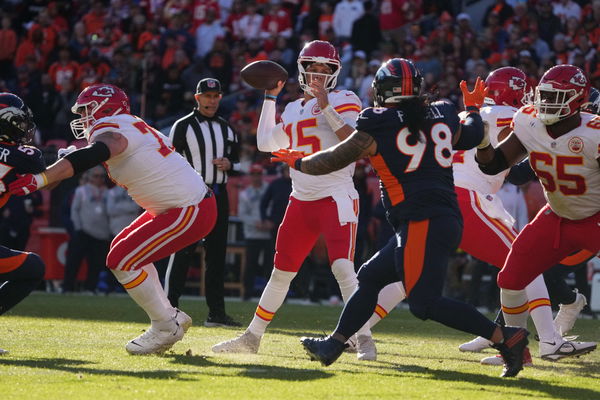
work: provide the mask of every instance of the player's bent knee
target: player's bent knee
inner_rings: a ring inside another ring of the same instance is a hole
[[[140,274],[140,271],[138,270],[125,271],[116,269],[111,269],[111,271],[117,280],[117,281],[123,285],[128,283],[132,281],[134,279]]]
[[[426,320],[430,318],[430,305],[427,303],[412,301],[409,300],[409,309],[414,316],[422,320]]]
[[[269,281],[272,286],[281,287],[289,287],[291,282],[297,274],[296,272],[285,271],[277,268],[273,268]]]
[[[515,274],[506,274],[503,269],[498,275],[497,281],[498,285],[501,289],[516,290],[523,290],[527,285]]]
[[[45,272],[45,265],[43,261],[40,256],[34,253],[29,253],[25,261],[22,266],[22,268],[26,268],[29,276],[32,278],[30,279],[42,280],[44,276]]]
[[[331,266],[332,272],[337,281],[340,282],[348,280],[356,280],[356,274],[354,268],[354,264],[350,260],[346,259],[336,259]]]

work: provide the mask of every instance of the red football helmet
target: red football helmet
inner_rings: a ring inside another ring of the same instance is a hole
[[[88,87],[81,92],[71,110],[73,113],[81,115],[81,118],[75,119],[70,124],[72,132],[77,139],[87,138],[86,131],[98,119],[109,116],[126,113],[130,113],[130,105],[128,97],[122,89],[110,84],[95,84]]]
[[[325,77],[325,89],[332,90],[336,87],[337,80],[341,67],[340,59],[337,51],[333,45],[325,41],[316,40],[307,43],[300,52],[297,62],[299,71],[298,83],[304,92],[311,94],[310,87],[307,85],[311,82],[308,78],[306,70],[311,63],[322,63],[327,65],[332,69],[332,74],[310,73],[314,75],[321,75]]]
[[[534,105],[539,119],[546,125],[551,125],[578,112],[580,108],[588,99],[590,88],[590,83],[581,69],[572,65],[565,64],[553,67],[544,73],[535,91]]]
[[[490,72],[485,81],[486,86],[488,89],[488,95],[484,100],[485,104],[494,105],[504,105],[519,108],[524,105],[526,96],[526,76],[524,72],[517,68],[513,67],[502,67]]]

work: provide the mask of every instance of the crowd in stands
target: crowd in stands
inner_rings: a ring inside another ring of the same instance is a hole
[[[372,104],[371,81],[379,65],[391,57],[412,58],[425,77],[427,91],[435,98],[448,99],[460,107],[462,102],[458,83],[463,79],[473,83],[477,76],[485,78],[490,70],[507,65],[518,67],[527,74],[529,86],[534,87],[545,70],[556,64],[569,63],[583,68],[595,88],[600,86],[600,0],[494,0],[479,20],[474,20],[473,8],[461,6],[477,1],[408,0],[256,0],[252,1],[230,0],[4,0],[0,9],[0,90],[18,94],[31,107],[38,127],[36,144],[71,142],[73,138],[68,124],[75,116],[70,109],[81,90],[92,83],[107,82],[122,87],[131,99],[132,111],[165,133],[175,120],[190,112],[194,105],[193,95],[198,81],[206,76],[219,79],[225,94],[219,113],[229,119],[240,137],[242,169],[248,173],[252,165],[261,164],[270,174],[276,171],[268,162],[268,155],[257,152],[255,134],[263,95],[241,82],[239,71],[248,63],[258,60],[274,60],[289,70],[289,79],[278,101],[279,109],[299,95],[296,60],[299,51],[305,42],[315,39],[327,40],[338,48],[343,66],[337,86],[357,92],[365,107]]]

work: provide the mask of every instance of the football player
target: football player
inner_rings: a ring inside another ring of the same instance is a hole
[[[600,117],[587,113],[580,113],[581,106],[587,102],[590,89],[589,80],[579,68],[571,65],[560,65],[551,68],[544,73],[535,91],[534,105],[525,105],[515,114],[512,124],[513,132],[496,148],[490,145],[477,151],[476,159],[485,174],[494,175],[514,165],[528,155],[530,164],[544,187],[544,193],[548,203],[520,233],[515,240],[504,266],[498,276],[503,308],[516,309],[527,305],[526,293],[522,290],[536,277],[573,252],[584,249],[596,254],[600,249],[600,134]],[[555,360],[565,356],[584,354],[594,350],[597,344],[564,341],[560,335],[555,333],[553,337],[540,337],[540,353],[544,359]]]
[[[303,338],[302,343],[310,356],[326,365],[334,362],[343,350],[345,340],[367,321],[375,307],[379,291],[391,282],[403,281],[410,310],[417,318],[424,320],[430,319],[459,330],[477,334],[490,340],[503,356],[506,363],[502,376],[515,376],[522,368],[523,353],[527,343],[527,330],[523,328],[502,327],[489,320],[470,305],[441,296],[449,257],[457,249],[462,232],[462,220],[454,189],[452,171],[452,151],[487,146],[489,142],[479,110],[486,92],[483,82],[478,78],[474,92],[468,92],[464,80],[461,85],[468,114],[462,124],[454,107],[450,103],[438,102],[428,105],[421,93],[424,78],[410,60],[396,58],[387,62],[377,71],[373,83],[373,88],[376,107],[365,109],[359,116],[355,132],[346,140],[333,148],[305,157],[293,150],[284,150],[275,153],[276,159],[282,159],[299,171],[313,175],[319,175],[339,169],[360,158],[368,156],[380,179],[383,201],[389,220],[396,234],[387,245],[361,267],[358,274],[358,287],[346,305],[334,333],[325,339]]]
[[[320,177],[311,176],[295,170],[291,171],[292,191],[286,212],[277,234],[273,271],[261,297],[253,319],[245,332],[239,337],[217,344],[211,349],[215,352],[256,353],[266,329],[285,299],[291,282],[320,235],[325,237],[331,269],[339,285],[343,299],[347,300],[354,290],[357,282],[353,262],[358,216],[358,196],[353,183],[354,162],[342,168]],[[360,99],[350,90],[334,90],[341,67],[337,50],[330,43],[318,40],[307,43],[298,56],[299,82],[305,96],[287,104],[281,116],[281,123],[275,124],[276,100],[285,83],[280,81],[275,89],[266,91],[257,131],[258,150],[268,152],[290,147],[306,154],[311,154],[338,144],[353,132],[356,118],[361,109]],[[361,360],[375,360],[376,349],[369,330],[366,326],[357,332],[357,357]]]
[[[162,287],[153,263],[202,238],[213,228],[216,217],[216,206],[214,198],[200,176],[181,155],[174,151],[169,139],[138,117],[130,114],[129,98],[120,88],[107,84],[93,84],[82,91],[71,110],[81,117],[71,122],[71,128],[76,138],[86,138],[89,146],[71,152],[44,171],[26,174],[9,185],[10,193],[17,195],[24,195],[104,163],[111,178],[126,189],[132,199],[146,211],[117,235],[111,243],[106,264],[133,299],[149,316],[152,324],[148,330],[125,345],[129,354],[143,354],[162,353],[182,338],[192,322],[187,314],[171,306]]]
[[[18,178],[18,174],[38,173],[44,170],[45,166],[41,151],[35,147],[27,145],[32,140],[36,128],[31,111],[18,96],[10,93],[0,93],[0,209],[9,201],[10,194],[7,190],[9,184]],[[37,287],[44,278],[45,266],[42,260],[37,254],[10,249],[0,245],[0,282],[4,282],[0,287],[0,315],[6,312],[26,297]],[[8,352],[0,349],[0,355]]]

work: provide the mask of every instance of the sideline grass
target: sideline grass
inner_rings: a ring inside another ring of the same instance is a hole
[[[184,301],[182,307],[196,322],[184,339],[165,356],[133,357],[124,352],[124,344],[148,326],[145,316],[128,297],[61,296],[36,293],[0,319],[0,347],[10,350],[10,354],[0,357],[0,400],[69,399],[119,400],[124,399],[290,399],[445,399],[553,399],[600,400],[600,350],[582,358],[553,363],[534,358],[535,367],[524,369],[516,380],[499,378],[500,368],[482,366],[477,362],[482,355],[458,352],[457,346],[469,337],[434,323],[418,321],[405,310],[396,310],[374,330],[380,356],[377,362],[358,362],[353,354],[344,354],[335,364],[326,368],[309,361],[298,341],[299,336],[320,334],[333,328],[341,309],[337,307],[284,305],[267,332],[258,355],[214,355],[209,348],[217,342],[236,336],[243,330],[201,327],[207,309],[202,301]],[[600,320],[579,320],[574,332],[586,340],[600,340]],[[251,318],[255,303],[228,303],[228,313],[245,323]],[[537,355],[537,344],[533,343],[531,351]]]

